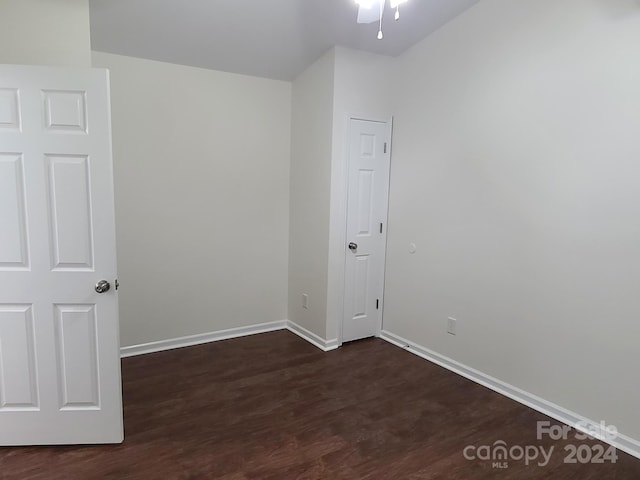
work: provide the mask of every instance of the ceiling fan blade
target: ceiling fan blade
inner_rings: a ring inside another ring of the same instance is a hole
[[[358,10],[357,23],[362,24],[369,24],[374,22],[379,21],[380,15],[380,4],[376,0],[370,8],[367,8],[362,5],[359,6]]]

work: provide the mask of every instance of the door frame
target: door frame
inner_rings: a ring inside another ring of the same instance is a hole
[[[343,116],[344,124],[337,127],[337,132],[342,133],[343,138],[334,149],[334,156],[337,160],[332,165],[331,197],[330,214],[329,257],[327,300],[327,329],[328,333],[332,327],[336,333],[336,339],[327,341],[332,343],[336,341],[339,348],[343,343],[343,334],[345,291],[347,223],[348,178],[349,148],[351,132],[351,120],[359,120],[386,124],[389,145],[390,163],[392,158],[393,146],[393,117],[383,117],[376,115],[356,114],[350,113]],[[383,261],[383,278],[382,307],[379,311],[379,319],[376,334],[377,338],[381,334],[383,322],[384,300],[384,288],[386,273],[386,260],[387,242],[385,237],[385,246],[382,253]],[[388,207],[385,225],[385,236],[388,232]]]

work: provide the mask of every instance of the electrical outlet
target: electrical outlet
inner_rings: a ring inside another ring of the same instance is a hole
[[[452,317],[448,317],[447,322],[447,333],[451,334],[452,335],[456,335],[457,324],[457,320],[456,319]]]
[[[309,295],[305,293],[303,294],[302,295],[302,306],[304,309],[308,309],[309,307]]]

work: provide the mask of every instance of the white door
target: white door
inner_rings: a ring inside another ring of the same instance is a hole
[[[347,236],[345,272],[345,306],[343,322],[343,342],[379,335],[381,327],[386,241],[390,161],[390,131],[389,124],[385,123],[352,119],[350,123],[350,139],[348,165]]]
[[[12,66],[0,66],[0,445],[72,444],[121,442],[123,438],[117,299],[114,284],[116,277],[115,239],[108,74],[105,70]],[[112,285],[108,291],[99,294],[95,285],[104,279]]]

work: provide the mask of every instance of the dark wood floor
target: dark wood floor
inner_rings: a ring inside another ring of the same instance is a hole
[[[640,461],[620,452],[617,464],[563,464],[567,442],[536,441],[536,421],[549,418],[376,338],[353,343],[326,354],[285,330],[123,360],[125,443],[117,446],[0,448],[0,479],[84,480],[101,479],[214,479],[307,479],[570,479],[640,479]],[[462,453],[467,445],[492,445],[500,439],[509,445],[555,447],[549,466],[525,465],[523,461],[509,461],[506,469],[492,468],[492,461],[466,460]]]

